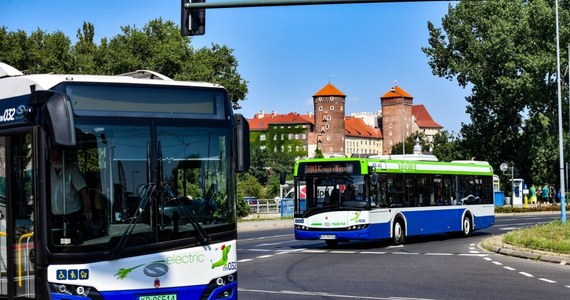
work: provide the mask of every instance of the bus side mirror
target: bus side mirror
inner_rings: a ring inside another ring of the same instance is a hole
[[[53,91],[43,91],[32,91],[27,104],[33,108],[39,108],[40,112],[40,120],[43,120],[43,124],[47,124],[53,143],[58,146],[76,146],[76,138],[73,114],[70,100],[64,93]]]
[[[236,150],[237,158],[236,156],[237,168],[237,172],[243,172],[248,170],[250,166],[250,150],[249,129],[249,125],[246,119],[243,115],[239,114],[235,114],[236,128]]]

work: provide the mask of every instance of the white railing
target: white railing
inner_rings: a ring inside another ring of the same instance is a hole
[[[280,208],[279,203],[278,203],[273,199],[256,199],[257,203],[255,204],[248,204],[250,207],[250,212],[253,214],[276,214],[280,213]]]

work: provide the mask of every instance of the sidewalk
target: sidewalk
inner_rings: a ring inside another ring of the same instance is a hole
[[[238,232],[269,229],[285,228],[289,228],[293,231],[293,222],[292,218],[286,219],[275,218],[277,219],[267,219],[255,220],[251,219],[239,221],[237,225]]]
[[[493,236],[485,239],[478,245],[483,249],[500,254],[505,255],[522,258],[559,264],[562,265],[566,265],[570,263],[570,255],[549,252],[520,247],[505,243],[503,240],[503,235],[496,236]]]

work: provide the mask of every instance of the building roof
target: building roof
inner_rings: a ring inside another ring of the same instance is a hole
[[[372,138],[381,139],[382,135],[381,131],[377,128],[373,128],[373,127],[366,124],[361,118],[351,117],[345,117],[345,135],[347,136],[363,138]]]
[[[340,96],[345,97],[347,96],[329,82],[328,84],[315,94],[314,93],[313,97],[324,96]]]
[[[431,116],[423,104],[419,104],[417,105],[413,105],[412,108],[412,115],[415,116],[416,120],[416,124],[421,128],[429,128],[440,129],[444,127],[442,126],[433,120]]]
[[[260,131],[267,130],[268,126],[272,124],[313,124],[313,115],[301,115],[293,112],[286,114],[278,114],[274,112],[270,113],[262,113],[257,114],[256,113],[252,119],[248,119],[250,130],[254,131],[258,130]]]
[[[407,98],[412,98],[413,100],[413,96],[412,96],[404,90],[398,86],[394,86],[393,88],[380,97],[381,99],[400,98],[402,97]]]

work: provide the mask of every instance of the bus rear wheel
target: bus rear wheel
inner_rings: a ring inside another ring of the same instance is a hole
[[[468,215],[465,215],[463,219],[463,226],[462,235],[465,237],[470,237],[473,231],[473,225],[471,219]]]
[[[404,243],[404,232],[402,222],[398,220],[399,221],[394,222],[393,229],[392,241],[394,245],[399,245]]]

